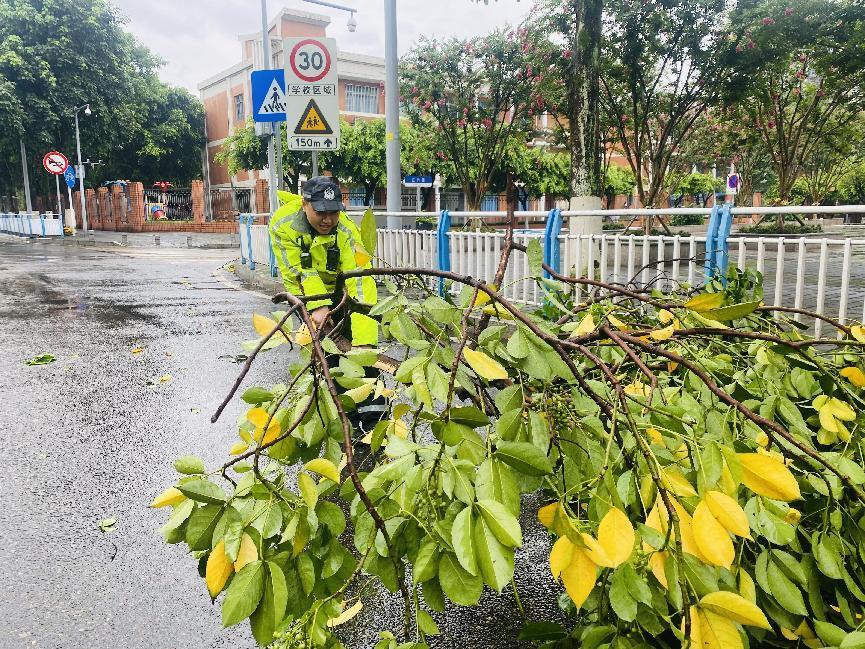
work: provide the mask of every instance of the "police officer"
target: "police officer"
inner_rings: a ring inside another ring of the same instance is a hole
[[[286,291],[296,296],[310,296],[334,293],[337,273],[363,268],[371,268],[371,255],[364,249],[358,228],[346,214],[341,198],[341,190],[337,181],[328,176],[318,176],[308,179],[302,189],[302,196],[282,191],[278,192],[280,206],[271,218],[270,233],[276,259]],[[351,313],[349,323],[352,346],[374,346],[378,344],[378,322],[362,313]],[[377,301],[377,288],[372,276],[347,280],[346,287],[349,296],[361,304],[374,305]],[[377,400],[362,403],[353,414],[354,423],[368,431],[379,420],[386,409],[383,400],[380,396]],[[306,302],[314,325],[319,329],[328,322],[332,308],[341,296]],[[373,367],[367,367],[367,376],[379,376]],[[338,363],[338,357],[328,361]]]

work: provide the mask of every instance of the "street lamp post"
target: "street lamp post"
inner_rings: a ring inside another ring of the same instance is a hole
[[[88,103],[75,109],[74,117],[75,121],[76,144],[77,150],[77,160],[80,196],[82,215],[82,223],[85,236],[88,230],[88,223],[86,203],[84,183],[85,177],[85,170],[81,160],[81,151],[80,136],[78,118],[78,114],[83,108],[85,116],[90,116],[92,112]]]
[[[270,134],[268,145],[269,190],[270,206],[270,213],[275,212],[279,205],[278,202],[275,156],[275,137],[280,134],[278,129],[274,129],[275,122],[270,122],[266,124]],[[262,69],[270,69],[272,63],[271,56],[270,41],[267,18],[267,4],[266,0],[261,0],[262,42],[262,56],[263,54]]]
[[[401,211],[401,190],[399,120],[399,99],[398,74],[396,0],[384,0],[385,10],[385,57],[386,61],[385,104],[386,137],[387,211],[392,214]],[[401,228],[403,218],[388,215],[387,220],[387,228]]]

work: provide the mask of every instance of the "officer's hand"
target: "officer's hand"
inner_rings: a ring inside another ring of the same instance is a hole
[[[313,323],[316,329],[321,329],[329,317],[330,311],[329,307],[323,306],[314,310],[310,316]]]

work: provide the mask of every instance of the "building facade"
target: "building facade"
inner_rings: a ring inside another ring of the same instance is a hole
[[[326,16],[284,7],[269,24],[272,60],[270,65],[263,65],[261,33],[243,34],[239,36],[242,57],[240,62],[202,82],[198,86],[205,111],[206,144],[204,155],[205,184],[207,188],[224,188],[253,187],[258,178],[268,178],[267,172],[263,170],[241,171],[232,176],[225,165],[216,164],[214,157],[221,151],[227,137],[237,128],[245,126],[254,109],[251,105],[251,71],[265,68],[275,69],[284,67],[283,38],[296,37],[326,37],[326,29],[331,20]],[[350,122],[357,118],[384,118],[384,94],[385,64],[383,58],[339,51],[337,58],[339,106],[342,118]]]

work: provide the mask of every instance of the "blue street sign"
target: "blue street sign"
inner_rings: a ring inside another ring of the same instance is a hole
[[[281,68],[277,70],[266,70],[252,71],[251,82],[253,117],[255,122],[273,122],[286,121],[285,73]]]
[[[64,173],[64,178],[66,183],[69,188],[74,188],[76,181],[76,175],[73,165],[68,165]]]
[[[419,187],[428,187],[433,185],[433,176],[410,175],[404,177],[403,184],[408,187],[410,186]]]

